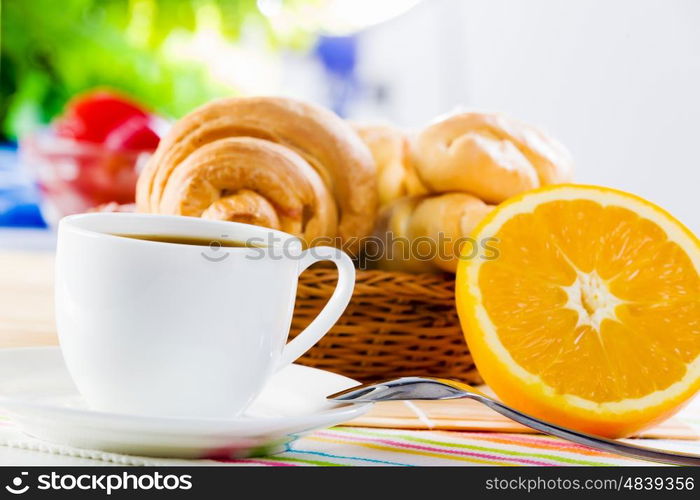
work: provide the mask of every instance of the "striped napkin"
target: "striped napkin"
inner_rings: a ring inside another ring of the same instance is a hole
[[[141,457],[74,448],[45,442],[22,434],[9,420],[0,421],[0,458],[7,464],[14,460],[21,464],[46,465],[214,465],[237,466],[434,466],[453,465],[458,466],[481,465],[547,466],[598,465],[647,465],[651,464],[593,450],[586,447],[543,435],[532,434],[461,431],[384,429],[341,426],[314,432],[289,444],[284,452],[274,456],[243,459],[215,460],[184,460]],[[636,439],[630,441],[650,446],[700,454],[700,440],[682,440]],[[700,429],[700,408],[683,413],[682,418],[696,429]]]

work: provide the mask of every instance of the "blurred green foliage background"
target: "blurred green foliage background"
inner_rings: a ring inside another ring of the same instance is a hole
[[[265,42],[273,49],[284,47],[303,47],[308,41],[309,35],[298,30],[286,31],[282,34],[274,30],[259,10],[256,0],[2,0],[0,11],[0,138],[10,140],[41,123],[46,123],[60,112],[68,99],[77,93],[98,86],[115,88],[145,103],[155,111],[167,116],[177,117],[213,97],[235,93],[236,88],[212,77],[207,64],[178,56],[177,48],[202,31],[214,31],[232,43],[238,41],[245,29],[253,28],[264,35]],[[285,0],[286,4],[302,3],[302,0]]]

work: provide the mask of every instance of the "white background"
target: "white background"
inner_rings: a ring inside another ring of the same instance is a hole
[[[389,88],[389,100],[380,106],[370,102],[356,106],[353,113],[360,117],[387,118],[409,127],[420,126],[438,114],[460,105],[482,109],[504,111],[542,127],[567,145],[577,161],[577,182],[607,185],[634,192],[663,206],[696,232],[700,233],[700,18],[700,0],[427,0],[401,17],[371,29],[361,35],[360,70],[363,80]]]

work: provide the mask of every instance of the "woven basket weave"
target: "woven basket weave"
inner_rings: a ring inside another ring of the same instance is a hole
[[[355,289],[349,306],[335,326],[309,351],[298,361],[302,364],[334,372],[365,382],[404,376],[421,375],[456,379],[472,383],[482,383],[474,365],[460,327],[454,303],[454,277],[446,274],[413,274],[372,270],[357,272]],[[300,278],[291,335],[293,337],[316,317],[333,292],[337,279],[337,271],[326,268],[311,268],[303,273]]]

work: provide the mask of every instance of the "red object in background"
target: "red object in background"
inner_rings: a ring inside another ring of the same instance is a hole
[[[139,171],[143,166],[151,153],[147,151],[117,151],[108,149],[96,144],[74,141],[58,137],[52,133],[39,133],[25,136],[20,142],[20,152],[22,161],[35,176],[42,197],[41,208],[42,214],[49,225],[55,226],[59,219],[66,215],[86,212],[98,206],[112,202],[123,204],[133,203],[135,198],[135,188]]]
[[[134,203],[135,188],[140,168],[157,146],[160,138],[154,129],[154,124],[158,119],[136,103],[118,94],[104,90],[100,90],[80,95],[70,101],[63,115],[55,121],[51,131],[26,137],[19,143],[26,163],[35,173],[43,198],[42,212],[49,223],[53,224],[62,216],[86,211],[103,204],[113,202],[120,204]]]
[[[99,90],[80,95],[69,102],[65,113],[55,122],[54,127],[58,136],[74,140],[101,144],[110,149],[119,150],[153,150],[158,146],[159,138],[152,126],[152,117],[145,109],[127,98],[109,91]]]

